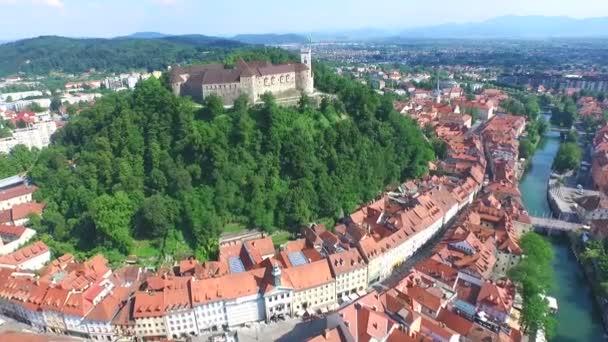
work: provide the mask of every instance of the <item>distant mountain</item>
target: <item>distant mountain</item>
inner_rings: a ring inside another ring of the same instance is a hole
[[[45,36],[8,43],[0,45],[0,76],[14,74],[20,72],[43,74],[53,71],[61,71],[71,73],[79,73],[93,69],[119,72],[135,68],[163,70],[169,65],[177,63],[183,63],[208,57],[210,52],[240,47],[246,44],[227,39],[200,35],[185,35],[183,36],[170,36],[151,39],[137,38],[116,38],[112,39],[86,38],[69,38],[54,36]]]
[[[315,32],[310,34],[314,42],[325,41],[370,41],[381,40],[387,37],[395,36],[400,31],[393,30],[374,28],[359,28],[361,29],[346,30],[331,32]]]
[[[143,39],[151,39],[162,38],[170,36],[172,35],[170,35],[157,32],[138,32],[122,37],[118,37],[120,38],[124,38]]]
[[[308,42],[308,38],[306,36],[298,34],[240,34],[235,36],[231,37],[232,40],[238,41],[243,43],[256,45],[260,45],[293,44],[302,44]]]
[[[435,26],[405,29],[397,35],[406,38],[465,38],[469,39],[506,38],[534,39],[543,38],[602,37],[608,37],[608,17],[578,19],[567,17],[529,16],[502,16],[479,22],[456,24],[444,24]]]

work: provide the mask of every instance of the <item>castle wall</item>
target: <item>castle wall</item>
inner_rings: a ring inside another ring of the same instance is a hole
[[[256,81],[254,76],[250,76],[252,77],[241,77],[240,81],[241,93],[246,95],[250,103],[255,103],[259,96],[257,92],[256,86]]]
[[[223,83],[221,84],[206,84],[202,86],[202,99],[203,99],[210,95],[216,95],[222,98],[225,104],[232,104],[241,94],[242,87],[240,83]]]
[[[203,99],[200,87],[196,86],[196,85],[189,82],[185,82],[187,83],[182,83],[179,90],[181,96],[188,96],[192,98],[192,99],[196,101],[200,101]]]
[[[255,88],[258,100],[261,95],[267,92],[271,92],[273,94],[280,94],[284,92],[292,91],[297,90],[296,77],[296,72],[291,72],[289,73],[261,76],[255,78]]]
[[[305,94],[312,94],[314,91],[314,82],[312,77],[309,71],[302,71],[297,74],[296,78],[297,88]]]

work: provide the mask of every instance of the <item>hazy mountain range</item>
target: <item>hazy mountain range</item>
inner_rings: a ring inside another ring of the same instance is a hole
[[[566,17],[524,16],[502,16],[479,22],[459,24],[446,24],[434,26],[408,29],[399,32],[398,36],[410,38],[533,38],[560,38],[583,37],[608,37],[608,17],[577,19]]]
[[[367,28],[330,32],[291,33],[285,34],[242,34],[234,36],[228,36],[224,38],[248,44],[290,44],[307,42],[310,35],[314,41],[383,41],[396,38],[411,39],[421,38],[429,39],[531,39],[584,37],[589,38],[599,38],[608,37],[608,17],[577,19],[568,17],[532,16],[502,16],[479,22],[440,24],[442,25],[395,29]],[[154,32],[140,32],[129,36],[129,38],[162,38],[170,35]]]
[[[502,16],[478,22],[443,24],[439,25],[398,29],[367,28],[329,32],[302,32],[278,34],[273,33],[263,34],[241,34],[233,36],[211,37],[196,34],[182,35],[176,35],[157,32],[137,32],[127,36],[118,37],[114,39],[167,39],[186,42],[197,41],[203,36],[205,40],[232,41],[240,43],[259,45],[264,44],[297,44],[306,43],[311,36],[314,41],[387,41],[403,39],[529,39],[586,37],[584,38],[608,38],[608,17],[578,19],[560,16]],[[10,41],[0,39],[0,45]]]

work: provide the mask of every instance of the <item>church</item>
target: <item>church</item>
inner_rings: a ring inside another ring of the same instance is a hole
[[[283,98],[298,97],[302,94],[311,95],[314,90],[314,86],[312,70],[311,48],[301,50],[301,62],[275,65],[265,61],[256,61],[246,62],[240,58],[233,69],[228,69],[222,64],[210,64],[185,67],[172,67],[170,72],[172,91],[177,96],[188,96],[197,101],[201,101],[210,95],[216,95],[222,98],[225,105],[232,105],[238,96],[246,95],[251,103],[257,103],[263,94],[270,92],[277,98]]]

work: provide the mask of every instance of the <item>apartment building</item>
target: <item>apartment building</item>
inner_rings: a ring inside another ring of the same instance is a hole
[[[320,260],[289,268],[283,270],[290,279],[293,289],[292,313],[298,316],[304,315],[305,311],[312,312],[317,310],[326,311],[336,306],[336,286],[334,276],[333,278],[327,259]]]
[[[32,194],[37,190],[36,186],[24,184],[20,184],[0,189],[0,210],[5,210],[10,209],[14,206],[20,204],[32,202]]]
[[[364,293],[368,283],[368,277],[367,275],[368,267],[363,258],[359,253],[357,249],[353,248],[352,249],[334,254],[328,256],[328,261],[332,274],[335,279],[336,297],[339,300],[348,300],[349,295],[355,295],[358,293]]]

